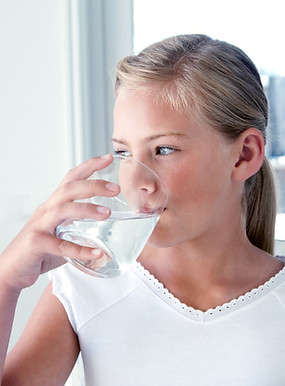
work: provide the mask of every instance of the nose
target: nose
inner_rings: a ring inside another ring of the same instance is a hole
[[[146,194],[151,194],[156,191],[158,182],[158,177],[155,172],[146,165],[140,164],[138,163],[133,171],[133,173],[131,177],[132,179],[132,183],[135,188]]]
[[[121,161],[120,176],[120,186],[131,207],[137,211],[152,212],[157,210],[162,205],[160,201],[163,201],[161,182],[156,173],[147,166],[133,159],[126,159]]]
[[[158,177],[155,172],[146,165],[138,161],[130,160],[126,159],[121,162],[121,185],[125,185],[129,187],[133,190],[140,191],[145,194],[149,194],[153,193],[157,189]]]

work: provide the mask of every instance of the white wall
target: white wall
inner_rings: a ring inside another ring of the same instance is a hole
[[[0,253],[22,227],[38,205],[47,199],[54,190],[68,169],[92,155],[109,151],[107,143],[112,129],[112,81],[110,74],[119,58],[130,53],[132,46],[132,0],[0,0],[0,48],[1,52],[0,77]],[[48,280],[45,274],[33,287],[23,291],[18,305],[10,344],[10,348],[15,344]]]
[[[70,145],[68,126],[68,67],[65,1],[59,0],[0,0],[0,40],[1,54],[0,77],[0,230],[0,251],[5,247],[27,220],[37,205],[44,201],[55,188],[71,164]],[[17,317],[12,335],[11,344],[17,339],[30,312],[47,281],[45,276],[31,289],[24,291],[17,310]]]

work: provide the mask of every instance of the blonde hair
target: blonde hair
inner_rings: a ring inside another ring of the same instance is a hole
[[[266,132],[268,117],[268,105],[258,71],[253,63],[243,51],[237,47],[225,42],[212,39],[205,35],[197,35],[181,35],[169,38],[148,47],[137,55],[127,57],[118,62],[115,86],[116,96],[121,88],[134,89],[141,88],[156,89],[156,96],[172,106],[183,114],[190,115],[195,109],[203,119],[229,139],[234,140],[245,130],[251,127],[257,128],[262,134],[266,143]],[[270,253],[274,251],[274,232],[276,212],[276,202],[273,178],[269,162],[265,159],[259,171],[245,182],[243,198],[244,212],[246,219],[246,229],[249,240],[256,246]]]

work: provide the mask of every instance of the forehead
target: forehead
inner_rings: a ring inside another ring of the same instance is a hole
[[[119,94],[116,101],[114,111],[114,132],[113,137],[120,141],[132,139],[137,140],[144,138],[154,139],[155,137],[170,136],[177,138],[182,138],[184,137],[191,138],[191,140],[201,138],[206,139],[218,134],[217,130],[206,124],[195,111],[190,115],[183,114],[173,108],[173,106],[163,101],[154,94],[156,90],[144,90],[128,91],[126,90]]]
[[[121,132],[127,130],[127,128],[132,127],[132,130],[136,131],[140,129],[148,130],[162,130],[178,132],[180,128],[188,126],[193,118],[187,116],[177,111],[170,105],[158,98],[154,95],[155,91],[140,91],[121,92],[115,101],[114,116],[114,132]]]

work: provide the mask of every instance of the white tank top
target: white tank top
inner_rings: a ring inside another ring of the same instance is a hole
[[[127,273],[112,279],[99,279],[85,274],[68,264],[52,272],[54,293],[64,306],[71,324],[79,338],[87,386],[258,386],[285,386],[285,268],[263,285],[236,299],[219,307],[203,312],[184,305],[164,288],[162,284],[139,264],[135,263]]]

